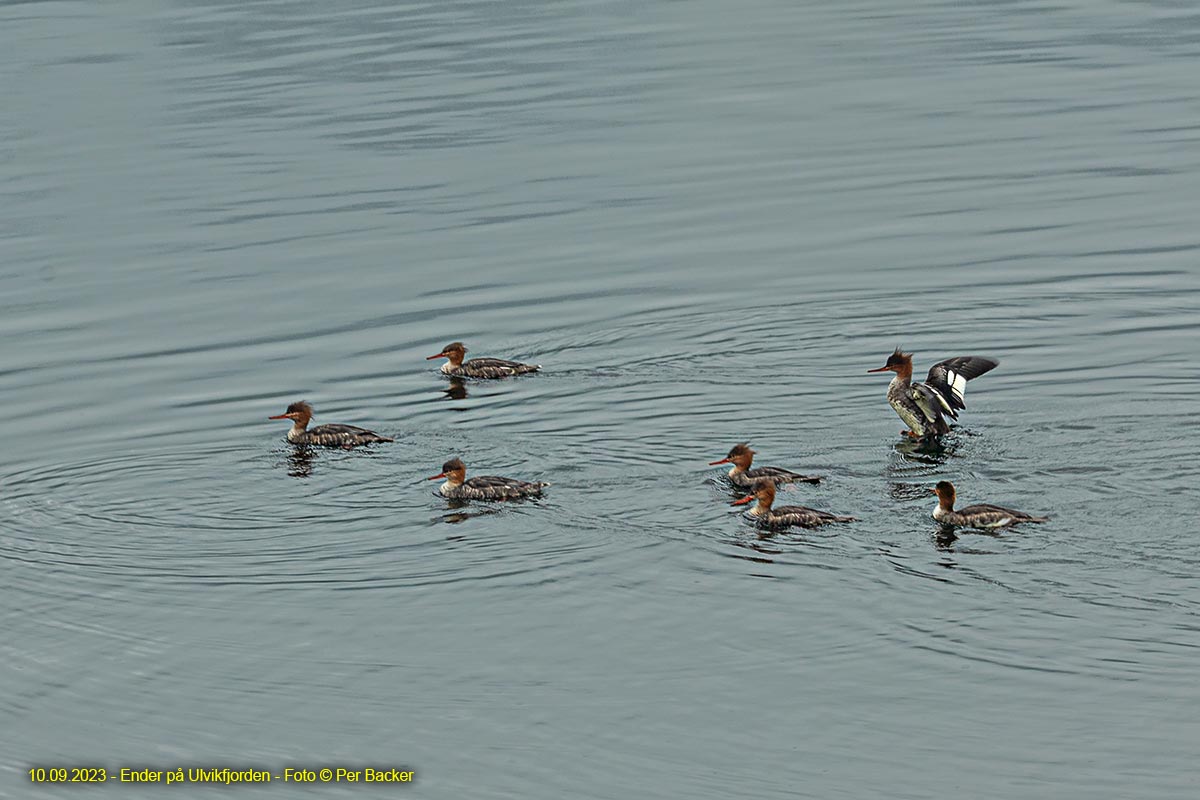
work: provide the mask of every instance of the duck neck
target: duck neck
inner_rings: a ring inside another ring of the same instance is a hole
[[[768,499],[760,497],[751,509],[749,513],[753,516],[758,517],[770,516],[774,498]]]
[[[301,438],[305,435],[309,419],[305,417],[301,417],[293,420],[293,425],[287,435],[287,440],[292,441]]]

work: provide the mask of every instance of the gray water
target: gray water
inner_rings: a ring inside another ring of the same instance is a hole
[[[30,786],[29,767],[405,767],[417,773],[410,787],[241,787],[238,796],[484,798],[1195,798],[1200,746],[1200,556],[1196,545],[1200,207],[1200,13],[1181,2],[618,2],[315,2],[114,0],[0,4],[0,441],[0,797],[132,797],[130,787]],[[949,355],[992,354],[1002,365],[971,384],[961,426],[937,453],[903,444],[877,368],[897,344],[915,352],[918,371]],[[747,439],[764,462],[828,476],[780,499],[861,517],[855,525],[763,536],[739,517],[710,462]],[[454,454],[479,471],[554,483],[542,502],[453,508],[423,480]],[[318,422],[360,423],[397,438],[373,450],[294,453],[269,415],[302,398],[316,405]],[[1006,503],[1054,519],[995,535],[944,535],[929,517],[936,480],[955,480],[962,501]],[[427,356],[457,338],[478,354],[537,361],[544,373],[452,393]],[[138,796],[214,796],[229,789],[141,787]]]

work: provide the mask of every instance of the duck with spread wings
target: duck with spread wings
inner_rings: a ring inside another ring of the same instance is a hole
[[[896,373],[887,390],[887,400],[908,428],[900,433],[914,439],[930,439],[947,433],[950,429],[947,418],[957,420],[959,411],[965,409],[964,399],[967,382],[994,369],[1000,363],[992,358],[980,356],[958,356],[940,362],[931,367],[925,382],[912,382],[912,354],[903,352],[898,348],[889,357],[884,366],[867,371],[871,373],[890,371]]]

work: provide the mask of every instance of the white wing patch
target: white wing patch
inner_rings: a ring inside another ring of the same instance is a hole
[[[968,379],[952,369],[947,369],[947,382],[950,386],[952,391],[960,403],[964,402],[964,394]]]

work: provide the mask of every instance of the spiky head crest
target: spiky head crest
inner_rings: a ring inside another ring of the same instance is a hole
[[[313,407],[307,401],[300,401],[289,404],[286,414],[298,414],[310,417],[313,415]]]
[[[739,457],[754,455],[755,451],[753,451],[747,443],[743,442],[733,446],[728,453],[727,458],[732,459]]]
[[[888,358],[885,366],[892,367],[906,365],[911,366],[912,360],[912,354],[904,352],[899,346],[894,351]]]

